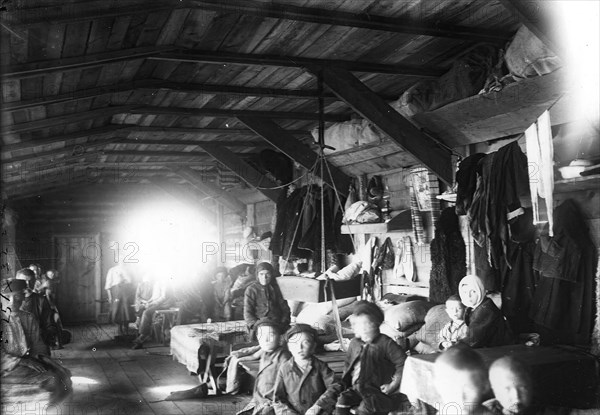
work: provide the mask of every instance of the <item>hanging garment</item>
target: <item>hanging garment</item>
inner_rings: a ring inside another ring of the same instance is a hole
[[[435,236],[431,243],[430,248],[432,266],[430,275],[429,288],[429,301],[436,303],[444,304],[448,297],[458,293],[458,284],[462,278],[466,275],[466,249],[464,241],[459,228],[458,218],[455,212],[455,208],[447,208],[442,211],[435,229]]]
[[[538,197],[545,199],[546,210],[549,226],[550,236],[553,236],[553,217],[552,213],[553,207],[554,173],[553,156],[553,144],[549,113],[546,110],[538,119],[536,123],[532,124],[525,132],[527,157],[529,169],[529,184],[532,202],[534,223],[540,222],[539,215],[539,210]]]
[[[456,174],[457,190],[457,196],[455,209],[457,215],[466,215],[470,208],[477,185],[477,173],[479,170],[479,161],[486,156],[484,153],[477,153],[467,157],[461,161]]]
[[[588,227],[580,210],[573,200],[567,200],[554,210],[554,236],[551,240],[557,243],[559,257],[560,250],[564,249],[571,253],[575,250],[579,251],[579,262],[564,264],[553,277],[544,270],[540,277],[532,302],[530,316],[535,323],[555,331],[562,341],[587,344],[590,340],[594,311],[594,280],[597,263],[597,254],[596,249],[590,237]],[[536,255],[541,255],[539,245],[536,249]],[[539,263],[539,259],[534,259],[534,263]]]

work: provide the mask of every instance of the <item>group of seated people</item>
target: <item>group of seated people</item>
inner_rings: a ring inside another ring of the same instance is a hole
[[[45,276],[36,277],[36,272],[29,268],[24,268],[16,272],[15,278],[2,280],[2,363],[1,367],[2,381],[2,404],[21,402],[23,396],[27,395],[31,402],[53,404],[59,402],[71,392],[72,388],[69,371],[51,358],[51,349],[61,348],[65,341],[56,303],[55,290],[53,281],[56,277],[56,271],[48,271]]]

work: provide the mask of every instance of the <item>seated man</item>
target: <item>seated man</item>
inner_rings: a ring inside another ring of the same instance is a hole
[[[39,325],[34,314],[21,309],[27,287],[26,280],[4,280],[2,286],[2,336],[1,361],[1,380],[2,404],[20,404],[31,402],[41,405],[58,403],[72,391],[70,372],[48,357],[50,352],[48,347],[41,338]]]
[[[149,275],[145,274],[142,281],[137,285],[134,303],[134,307],[136,314],[136,327],[139,331],[142,316],[147,307],[148,303],[152,297],[153,291],[153,283]]]
[[[250,331],[253,331],[254,326],[259,319],[268,318],[280,324],[282,331],[286,331],[289,326],[291,318],[291,312],[286,300],[284,298],[274,276],[274,270],[271,264],[266,262],[261,262],[256,268],[257,276],[257,280],[246,289],[244,301],[244,319]]]
[[[254,265],[246,264],[241,264],[234,267],[230,270],[230,275],[233,280],[233,284],[230,291],[230,301],[232,313],[231,320],[244,320],[244,299],[246,288],[255,281],[255,269]]]
[[[51,308],[52,318],[56,325],[57,329],[57,335],[53,342],[52,346],[62,350],[63,346],[63,327],[56,299],[58,279],[56,270],[50,269],[35,283],[34,291],[46,298]]]
[[[149,301],[145,304],[145,308],[141,316],[140,322],[139,333],[137,337],[133,342],[132,349],[139,349],[143,347],[143,343],[150,338],[152,331],[152,323],[155,312],[160,309],[167,308],[172,304],[172,297],[166,279],[154,277],[152,296]]]

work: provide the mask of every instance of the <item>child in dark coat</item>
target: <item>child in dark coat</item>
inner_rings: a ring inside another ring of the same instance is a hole
[[[401,404],[403,400],[399,390],[406,355],[400,347],[389,337],[380,333],[379,328],[384,319],[383,311],[376,305],[366,301],[359,301],[355,307],[352,317],[352,326],[356,337],[351,342],[347,353],[342,381],[346,389],[337,400],[336,409],[336,415],[348,415],[352,407],[356,407],[356,415],[386,413],[396,410]]]
[[[292,357],[286,347],[281,344],[281,331],[279,322],[268,319],[260,319],[255,326],[255,332],[260,346],[260,350],[256,352],[255,357],[260,357],[259,371],[256,377],[252,401],[237,415],[270,415],[274,414],[273,403],[272,399],[274,393],[275,383],[280,366],[286,361]]]
[[[293,358],[282,364],[278,372],[274,395],[274,407],[276,415],[316,415],[320,413],[331,413],[335,406],[337,395],[341,392],[342,386],[329,366],[314,356],[317,335],[315,330],[310,326],[305,324],[295,324],[286,335],[288,348]]]

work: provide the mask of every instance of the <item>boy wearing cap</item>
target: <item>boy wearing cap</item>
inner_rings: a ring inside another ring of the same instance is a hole
[[[244,306],[244,318],[249,330],[253,330],[254,326],[259,319],[264,318],[268,318],[279,323],[282,330],[286,330],[289,326],[291,315],[290,309],[280,290],[274,276],[274,270],[271,264],[267,262],[262,262],[256,266],[257,281],[253,282],[245,291]]]
[[[389,337],[380,333],[379,328],[384,319],[384,314],[376,304],[365,301],[358,301],[351,318],[352,326],[355,336],[350,343],[347,353],[342,381],[346,389],[337,400],[336,415],[345,415],[350,414],[350,409],[356,407],[356,414],[370,414],[387,413],[399,408],[403,400],[399,390],[406,355],[400,347]]]
[[[260,349],[256,354],[260,356],[260,362],[258,374],[255,379],[255,383],[252,401],[237,415],[270,415],[274,413],[272,401],[277,374],[281,364],[291,358],[289,351],[282,345],[281,338],[281,330],[278,322],[267,318],[262,318],[255,325],[255,333],[259,343]]]
[[[308,324],[296,324],[286,333],[287,346],[293,358],[282,364],[277,375],[274,396],[274,407],[276,415],[297,415],[301,414],[314,415],[321,413],[331,413],[335,406],[337,395],[341,392],[342,386],[329,366],[314,356],[314,352],[316,345],[316,331]]]

